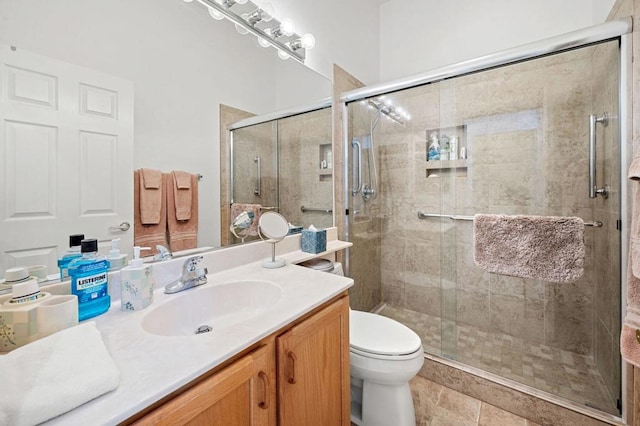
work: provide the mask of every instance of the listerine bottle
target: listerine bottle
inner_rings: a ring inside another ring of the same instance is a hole
[[[81,242],[84,238],[84,234],[74,234],[69,236],[69,249],[64,253],[62,257],[58,259],[58,266],[60,270],[60,280],[63,281],[69,277],[68,268],[69,263],[74,259],[82,257],[81,248]]]
[[[107,311],[110,307],[110,297],[108,294],[108,278],[109,262],[105,257],[98,255],[98,244],[96,239],[84,239],[81,243],[81,249],[82,257],[72,260],[68,266],[71,279],[71,290],[78,298],[79,321],[94,317]]]

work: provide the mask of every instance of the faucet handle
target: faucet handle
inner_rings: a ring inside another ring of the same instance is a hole
[[[183,274],[196,271],[198,263],[202,261],[203,260],[203,256],[194,256],[189,258],[184,262],[183,269]]]

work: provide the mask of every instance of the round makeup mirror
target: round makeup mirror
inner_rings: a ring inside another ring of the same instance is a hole
[[[251,229],[255,229],[253,225],[255,224],[254,220],[255,216],[254,212],[250,211],[243,211],[235,217],[230,227],[230,232],[244,243],[245,238],[249,235],[251,235]]]
[[[262,266],[266,268],[278,268],[284,266],[286,262],[284,259],[275,257],[275,244],[283,239],[289,233],[289,225],[287,220],[281,215],[275,212],[266,212],[260,216],[259,223],[259,229],[260,233],[270,239],[266,241],[272,244],[272,255],[270,259],[268,258],[263,261]]]

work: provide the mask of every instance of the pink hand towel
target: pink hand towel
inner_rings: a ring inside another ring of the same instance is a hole
[[[191,185],[192,175],[189,173],[182,171],[171,171],[172,179],[172,190],[174,194],[176,220],[183,221],[191,219],[192,213],[192,199],[193,193]]]
[[[139,187],[140,211],[141,223],[146,225],[159,224],[161,220],[161,209],[164,198],[162,183],[162,175],[161,171],[152,169],[143,169],[140,169]]]
[[[640,187],[637,185],[632,185],[632,215],[630,231],[630,239],[629,258],[627,272],[627,306],[625,318],[620,339],[620,349],[622,357],[628,362],[640,368],[640,251]],[[633,159],[629,169],[628,178],[632,181],[640,183],[640,155]]]
[[[141,185],[142,176],[141,170],[134,170],[134,245],[144,247],[146,246],[151,248],[151,251],[146,252],[145,255],[152,255],[157,253],[156,245],[167,246],[166,233],[167,225],[166,202],[165,191],[163,181],[158,191],[163,194],[160,201],[159,221],[155,224],[143,224],[141,210],[141,195],[144,191],[142,183]]]
[[[178,220],[176,213],[176,198],[174,189],[166,191],[167,197],[167,206],[168,241],[171,252],[189,249],[197,247],[198,219],[198,184],[197,175],[191,173],[190,178],[191,194],[192,192],[190,208],[191,214],[190,219],[186,220]],[[173,173],[164,174],[165,185],[175,187]]]

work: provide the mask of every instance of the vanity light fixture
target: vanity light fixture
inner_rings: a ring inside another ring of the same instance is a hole
[[[399,107],[394,106],[392,102],[384,97],[373,98],[362,102],[371,108],[377,110],[381,114],[393,121],[401,125],[404,125],[406,121],[410,120],[411,116],[403,109]]]
[[[196,0],[208,9],[210,15],[217,20],[227,19],[234,23],[237,31],[242,34],[252,34],[258,38],[258,43],[264,47],[272,46],[277,49],[279,58],[284,59],[293,58],[301,63],[305,61],[307,51],[315,46],[315,37],[308,33],[301,36],[295,32],[295,27],[290,19],[277,20],[274,16],[273,6],[265,1],[261,1],[257,4],[250,0]],[[186,2],[191,2],[194,0],[182,0]]]

